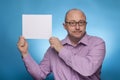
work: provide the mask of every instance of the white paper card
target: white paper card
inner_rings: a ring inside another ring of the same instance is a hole
[[[49,39],[52,35],[52,15],[32,15],[28,14],[27,16],[27,14],[23,14],[22,17],[22,36],[23,36],[27,39]]]

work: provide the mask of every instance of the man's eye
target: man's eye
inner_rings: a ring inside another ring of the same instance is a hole
[[[70,22],[70,24],[75,24],[75,22]]]
[[[79,22],[79,24],[85,24],[85,22]]]
[[[83,24],[85,22],[79,22],[79,24]]]

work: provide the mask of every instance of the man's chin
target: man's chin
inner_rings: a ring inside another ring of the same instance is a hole
[[[71,35],[72,38],[77,39],[81,39],[82,37],[82,35],[78,34],[80,35],[75,34],[77,35]],[[70,36],[70,35],[69,34],[69,36]]]
[[[79,39],[83,36],[80,35],[76,35],[75,37],[74,35],[74,38]]]

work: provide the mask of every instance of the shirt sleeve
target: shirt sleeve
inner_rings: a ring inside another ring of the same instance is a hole
[[[84,76],[90,76],[96,72],[101,66],[105,55],[105,42],[102,40],[100,39],[96,41],[95,44],[91,49],[92,50],[89,50],[88,54],[86,56],[74,55],[73,55],[71,51],[65,48],[62,49],[59,53],[60,58],[64,60],[66,64],[72,68],[74,70],[80,74]]]
[[[27,70],[32,76],[35,80],[42,80],[46,78],[47,74],[51,73],[50,72],[50,68],[49,55],[48,53],[50,52],[48,50],[40,64],[37,64],[35,61],[35,59],[34,61],[30,54],[29,54],[24,58],[23,59],[25,65]]]

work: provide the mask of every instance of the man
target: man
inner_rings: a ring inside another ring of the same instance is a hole
[[[100,80],[101,67],[102,65],[105,54],[105,43],[101,38],[93,36],[88,35],[86,32],[86,24],[87,24],[85,15],[81,10],[77,9],[70,9],[66,14],[65,21],[63,24],[64,27],[68,33],[68,34],[65,39],[61,41],[57,38],[56,37],[52,37],[49,39],[50,45],[50,46],[45,55],[43,59],[40,64],[37,64],[32,58],[28,52],[28,44],[24,37],[20,37],[19,41],[18,42],[18,48],[20,51],[23,58],[23,60],[27,69],[34,79],[38,80],[42,80],[46,78],[46,77],[50,72],[54,72],[53,73],[55,80]]]

